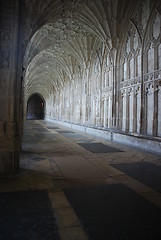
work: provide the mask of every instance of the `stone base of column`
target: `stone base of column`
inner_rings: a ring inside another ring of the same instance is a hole
[[[0,151],[0,176],[6,176],[15,175],[19,173],[19,151]]]

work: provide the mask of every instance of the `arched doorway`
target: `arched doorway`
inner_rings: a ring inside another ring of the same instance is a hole
[[[38,94],[34,94],[28,99],[27,104],[27,117],[25,118],[30,119],[44,119],[45,102],[43,98]]]

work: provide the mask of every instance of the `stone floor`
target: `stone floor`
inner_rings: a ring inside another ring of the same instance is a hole
[[[80,133],[46,121],[36,121],[27,120],[24,126],[24,135],[20,165],[20,175],[13,177],[0,178],[0,239],[7,240],[17,239],[20,240],[83,240],[87,239],[96,240],[131,240],[158,239],[157,235],[161,235],[161,155],[145,152],[123,145],[109,141],[104,140]]]

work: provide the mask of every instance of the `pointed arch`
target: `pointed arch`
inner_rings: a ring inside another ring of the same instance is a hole
[[[44,119],[45,113],[45,101],[42,95],[38,93],[35,93],[33,94],[28,98],[27,103],[27,109],[26,113],[27,111],[26,118],[29,119]]]

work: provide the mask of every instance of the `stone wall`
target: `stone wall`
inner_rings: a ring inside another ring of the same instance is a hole
[[[129,21],[122,31],[117,48],[107,49],[107,46],[102,43],[99,49],[96,49],[97,53],[94,60],[92,58],[90,62],[86,62],[84,66],[79,66],[76,71],[72,73],[68,80],[65,84],[56,91],[51,93],[50,97],[46,98],[46,118],[59,120],[91,127],[98,128],[115,130],[129,134],[133,134],[161,137],[161,95],[160,91],[161,85],[161,16],[158,7],[158,3],[151,1],[140,1],[137,7],[129,18]],[[90,55],[93,50],[86,45]]]
[[[121,114],[121,121],[120,126],[123,131],[132,132],[130,133],[136,132],[139,134],[146,134],[152,136],[160,136],[160,118],[159,114],[161,106],[161,102],[159,102],[160,94],[161,78],[160,57],[160,49],[161,43],[160,39],[161,35],[160,31],[161,27],[161,17],[156,8],[152,12],[147,6],[141,5],[140,7],[141,11],[136,14],[129,24],[126,35],[126,39],[122,46],[120,65],[122,65],[123,73],[120,79],[120,91],[121,89],[120,104],[122,109]]]

